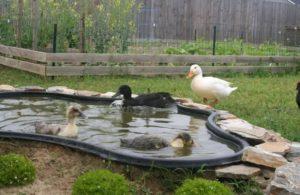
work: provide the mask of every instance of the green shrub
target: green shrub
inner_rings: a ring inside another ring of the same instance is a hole
[[[216,181],[212,181],[203,179],[187,179],[182,185],[182,186],[177,189],[175,193],[177,195],[232,195],[233,193],[230,189],[221,183]]]
[[[94,194],[105,195],[111,194],[118,195],[122,195],[129,194],[129,184],[122,175],[116,174],[113,173],[107,170],[98,170],[96,171],[91,171],[84,174],[80,176],[79,177],[75,182],[73,186],[73,189],[72,194],[75,195],[89,194],[94,195]]]
[[[34,181],[35,177],[35,168],[32,162],[28,159],[23,156],[15,154],[6,154],[8,155],[4,155],[0,156],[0,187],[6,186],[17,185],[22,185],[30,183]]]

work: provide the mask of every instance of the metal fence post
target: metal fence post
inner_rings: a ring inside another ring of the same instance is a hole
[[[57,47],[57,24],[54,24],[53,39],[53,48],[52,52],[55,53],[56,53]],[[55,62],[52,62],[52,66],[55,66]],[[53,79],[51,80],[54,80],[54,76],[50,77]]]
[[[216,26],[214,26],[213,29],[213,52],[212,50],[213,54],[214,55],[215,55],[216,45]],[[214,63],[212,63],[212,66],[214,66]]]

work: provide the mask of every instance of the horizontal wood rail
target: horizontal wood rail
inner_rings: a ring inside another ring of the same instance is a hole
[[[194,63],[198,63],[202,65],[204,73],[229,72],[242,72],[247,73],[262,70],[273,72],[278,72],[287,71],[299,67],[300,61],[300,56],[238,56],[234,55],[230,56],[215,56],[185,55],[156,55],[144,54],[140,55],[136,54],[107,54],[85,53],[48,53],[13,47],[2,45],[0,43],[0,64],[6,66],[34,73],[45,76],[102,75],[176,75],[185,74],[189,68],[187,65]],[[247,64],[257,64],[260,63],[285,63],[297,64],[299,65],[280,66],[282,65],[262,66],[263,65],[250,66]],[[121,63],[121,66],[114,65],[110,66],[102,65],[97,65],[97,63]],[[203,64],[208,65],[211,63],[221,64],[221,66],[203,66]],[[54,62],[59,64],[56,66],[48,66]],[[229,64],[232,63],[232,66],[224,66],[224,64]],[[172,66],[171,63],[177,64],[179,66]]]
[[[48,66],[46,72],[46,76],[70,76],[93,75],[141,75],[145,76],[158,75],[182,75],[187,74],[190,67],[188,66],[119,66],[121,67],[113,66],[58,66],[54,67]],[[206,74],[228,72],[232,72],[249,73],[261,70],[276,73],[289,71],[297,67],[295,66],[202,66],[203,72]]]
[[[20,48],[8,46],[2,45],[0,43],[0,54],[4,54],[8,56],[20,57],[31,60],[36,61],[42,62],[46,62],[46,53],[42,52],[35,51],[27,49]]]
[[[280,63],[286,62],[287,63],[293,63],[300,62],[300,56],[233,56],[235,55],[227,56],[217,56],[210,55],[206,56],[194,55],[167,55],[163,54],[159,55],[145,54],[105,54],[83,53],[48,53],[46,58],[48,62],[58,62],[75,63],[82,62],[91,63],[91,64],[100,62],[107,63],[109,62],[114,63],[176,63],[257,63],[261,62]]]

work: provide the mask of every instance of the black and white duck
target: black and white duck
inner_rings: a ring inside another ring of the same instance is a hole
[[[194,142],[190,134],[186,133],[180,133],[170,142],[169,142],[165,139],[159,136],[148,135],[144,135],[136,137],[132,139],[120,139],[122,148],[123,147],[132,148],[139,150],[158,150],[162,148],[168,147],[170,146],[174,148],[179,148],[190,147],[194,145]]]
[[[57,124],[48,124],[44,122],[39,122],[35,123],[35,132],[40,134],[44,134],[55,135],[66,137],[77,137],[78,132],[78,128],[76,124],[76,119],[77,117],[81,117],[85,118],[86,116],[82,113],[80,109],[74,106],[70,106],[67,110],[66,114],[67,120],[67,125]]]
[[[160,108],[165,108],[169,107],[175,103],[175,101],[171,96],[169,93],[165,92],[142,94],[134,98],[132,97],[132,93],[131,88],[127,85],[124,85],[120,86],[117,92],[113,97],[114,98],[119,97],[117,96],[123,95],[123,98],[122,107],[139,106],[146,106]]]

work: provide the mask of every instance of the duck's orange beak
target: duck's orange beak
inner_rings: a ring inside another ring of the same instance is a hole
[[[187,78],[192,78],[194,75],[194,73],[190,71],[187,76]]]

